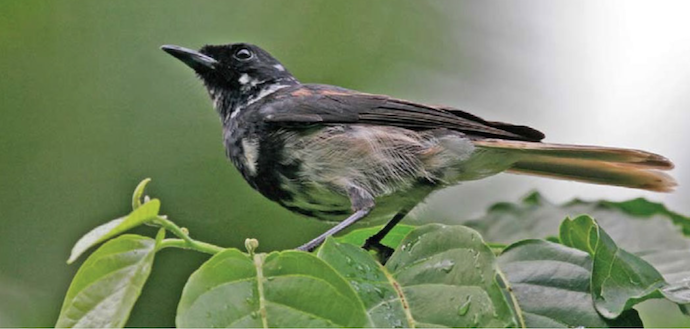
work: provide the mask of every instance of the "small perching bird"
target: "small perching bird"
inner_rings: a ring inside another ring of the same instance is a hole
[[[368,239],[363,247],[387,254],[392,250],[379,242],[412,209],[434,191],[459,182],[484,178],[502,172],[532,175],[664,192],[670,191],[677,183],[662,171],[673,169],[673,164],[662,156],[643,151],[614,148],[541,143],[544,134],[529,127],[485,120],[472,114],[454,108],[427,105],[381,95],[363,93],[335,86],[299,83],[282,64],[261,48],[244,42],[226,45],[208,45],[196,51],[176,46],[162,46],[163,50],[180,60],[193,69],[204,84],[222,121],[226,154],[251,186],[269,199],[294,212],[313,218],[339,224],[297,249],[312,250],[330,236],[357,222],[379,223],[389,220],[383,229]]]

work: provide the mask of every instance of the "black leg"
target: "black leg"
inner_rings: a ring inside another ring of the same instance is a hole
[[[399,212],[380,230],[374,235],[368,238],[365,242],[362,248],[366,250],[372,250],[376,252],[380,261],[383,265],[388,260],[393,253],[394,249],[382,244],[381,242],[390,231],[406,216],[409,211],[405,210]]]
[[[327,231],[320,235],[316,238],[297,248],[297,250],[307,251],[311,251],[324,242],[327,237],[334,235],[348,227],[368,215],[374,206],[374,201],[372,196],[366,190],[352,185],[348,190],[348,194],[352,204],[355,213],[350,216],[346,219]]]

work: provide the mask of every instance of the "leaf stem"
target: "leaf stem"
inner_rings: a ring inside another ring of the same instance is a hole
[[[496,278],[499,285],[503,289],[504,293],[509,295],[510,299],[509,304],[513,310],[518,321],[519,328],[527,328],[523,313],[516,296],[513,291],[509,281],[505,275],[500,269],[496,268],[496,272],[497,274]]]
[[[157,224],[182,239],[165,239],[159,244],[159,249],[163,249],[169,247],[175,247],[185,249],[191,249],[202,252],[212,254],[218,253],[224,250],[224,248],[211,244],[195,240],[190,237],[185,229],[181,228],[171,221],[166,218],[159,216],[157,216],[153,223]]]
[[[160,250],[165,248],[172,247],[184,249],[190,249],[209,254],[214,255],[226,249],[212,244],[193,240],[191,243],[188,241],[180,239],[164,239],[159,243],[158,248]]]

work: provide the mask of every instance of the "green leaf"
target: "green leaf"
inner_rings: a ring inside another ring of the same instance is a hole
[[[309,253],[293,251],[275,252],[268,254],[255,254],[252,258],[236,249],[229,249],[214,256],[191,276],[184,289],[178,308],[176,322],[178,327],[360,327],[366,325],[368,320],[364,307],[353,289],[335,270],[323,261]]]
[[[684,250],[661,250],[640,255],[645,260],[649,263],[662,274],[667,284],[661,291],[666,298],[678,304],[684,314],[690,316],[690,249]]]
[[[385,267],[401,288],[401,293],[408,305],[415,327],[505,327],[518,325],[496,279],[497,272],[494,254],[475,231],[462,226],[426,225],[416,229],[406,236]]]
[[[601,316],[594,307],[590,290],[590,281],[592,266],[592,260],[588,253],[558,244],[541,240],[525,240],[509,246],[498,259],[498,263],[511,286],[510,290],[516,299],[527,327],[639,327],[643,324],[635,310],[628,310],[613,321]]]
[[[382,226],[375,226],[377,227],[372,227],[355,230],[341,237],[335,238],[340,242],[352,244],[357,246],[361,246],[365,243],[366,239],[374,235],[384,227]],[[398,224],[388,233],[382,241],[382,243],[394,249],[398,247],[405,236],[410,232],[416,228],[410,225]]]
[[[690,236],[690,217],[684,216],[678,213],[671,211],[662,204],[651,202],[643,198],[637,198],[637,199],[621,202],[600,201],[599,204],[606,207],[618,209],[631,216],[639,218],[651,218],[657,216],[662,216],[668,218],[677,226],[681,228],[684,235]],[[579,204],[588,204],[580,200],[571,201],[571,206],[575,206]]]
[[[617,246],[627,251],[641,256],[659,270],[669,284],[662,291],[666,297],[681,304],[690,299],[690,269],[678,270],[679,265],[674,260],[674,255],[683,254],[690,250],[690,218],[671,211],[661,204],[651,202],[641,198],[623,202],[613,202],[607,201],[589,202],[577,200],[561,205],[556,205],[546,200],[539,193],[532,193],[517,204],[507,203],[500,203],[491,207],[486,216],[464,223],[478,230],[487,241],[509,243],[525,239],[550,236],[558,233],[561,218],[583,214],[588,214],[597,219],[598,227],[604,229]],[[591,235],[583,230],[577,230],[560,237],[567,243],[583,250],[592,245],[585,238]],[[583,234],[578,237],[572,234]]]
[[[135,210],[140,207],[143,203],[142,202],[142,197],[146,187],[151,180],[150,178],[146,178],[139,183],[135,189],[135,190],[132,197],[132,209]]]
[[[429,225],[414,230],[402,242],[385,267],[377,263],[370,254],[357,246],[328,239],[320,249],[317,258],[308,253],[292,251],[250,256],[233,249],[218,253],[192,275],[185,288],[178,308],[177,325],[181,327],[296,327],[330,326],[419,327],[439,326],[452,327],[514,327],[517,323],[498,283],[495,257],[490,249],[473,230],[463,227]]]
[[[155,198],[130,213],[128,216],[116,219],[101,225],[93,229],[78,240],[72,250],[69,258],[67,262],[69,264],[75,261],[80,255],[93,246],[145,223],[152,221],[157,217],[160,207],[160,201]]]
[[[71,284],[64,301],[56,327],[116,327],[120,328],[124,326],[135,303],[150,273],[154,258],[156,244],[153,239],[137,235],[123,235],[106,243],[93,253],[84,263],[78,271]]]
[[[509,244],[522,240],[557,235],[562,219],[568,217],[574,218],[582,214],[587,214],[596,219],[599,226],[605,230],[619,246],[633,253],[672,249],[677,250],[690,249],[690,219],[666,209],[663,205],[640,199],[620,203],[607,201],[589,202],[577,200],[561,205],[556,205],[543,198],[539,193],[533,193],[525,198],[519,203],[500,203],[491,207],[484,217],[462,223],[480,232],[486,241]]]
[[[595,308],[606,318],[613,319],[639,302],[651,298],[660,297],[659,289],[667,285],[661,274],[652,266],[641,258],[618,247],[611,237],[589,216],[581,216],[572,220],[568,219],[563,221],[560,231],[561,240],[564,244],[587,252],[593,259],[593,266],[591,282]]]
[[[319,250],[317,256],[327,262],[341,275],[346,278],[354,289],[363,303],[369,318],[370,326],[380,328],[411,327],[410,315],[404,306],[404,299],[396,288],[396,282],[387,271],[367,252],[358,246],[346,243],[339,243],[329,237]]]

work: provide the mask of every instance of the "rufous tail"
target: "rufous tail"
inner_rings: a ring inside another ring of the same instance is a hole
[[[599,184],[620,186],[660,192],[670,192],[677,184],[673,178],[662,171],[673,169],[673,163],[662,156],[648,152],[636,150],[589,146],[584,146],[514,141],[494,139],[486,139],[473,142],[478,147],[502,151],[516,156],[517,161],[507,172],[518,174],[524,174]]]

